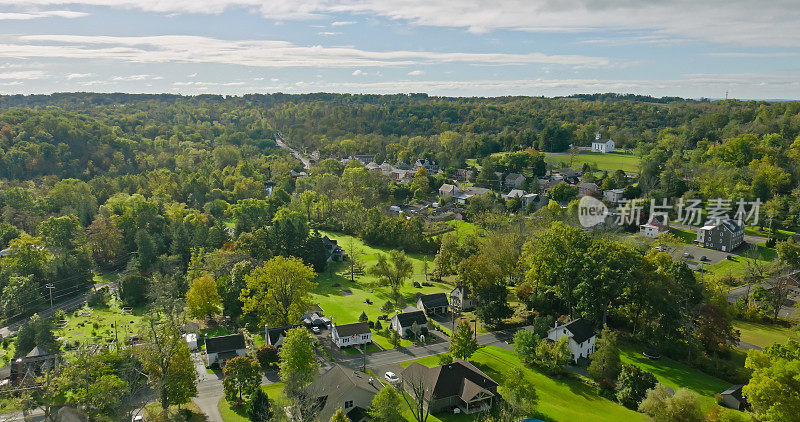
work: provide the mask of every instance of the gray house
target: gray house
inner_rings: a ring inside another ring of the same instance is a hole
[[[331,369],[319,377],[306,387],[307,393],[316,398],[319,409],[318,420],[328,421],[340,407],[344,412],[350,421],[357,422],[368,420],[367,412],[373,397],[383,388],[383,384],[368,374],[350,369],[336,363]]]
[[[406,392],[413,396],[414,386],[424,386],[426,406],[431,414],[446,412],[452,413],[457,407],[462,413],[470,414],[490,410],[493,400],[497,395],[497,383],[487,375],[470,363],[460,358],[450,364],[429,368],[415,362],[406,368],[400,375]]]
[[[433,293],[435,294],[420,295],[417,302],[417,309],[424,311],[427,316],[436,315],[446,315],[448,310],[449,305],[446,293]]]
[[[452,290],[450,294],[450,306],[454,309],[461,311],[467,311],[473,309],[475,306],[475,300],[471,296],[471,292],[468,286],[464,285],[459,285]]]
[[[736,221],[731,219],[727,219],[714,222],[708,222],[702,227],[698,229],[695,243],[700,246],[725,252],[731,252],[743,243],[744,227]]]

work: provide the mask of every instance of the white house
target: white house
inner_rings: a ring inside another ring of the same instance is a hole
[[[570,351],[572,360],[577,363],[579,359],[588,358],[595,350],[596,335],[592,326],[587,320],[580,318],[563,325],[557,325],[548,331],[548,339],[557,341],[566,336],[569,340],[568,347]]]
[[[226,361],[234,357],[240,356],[241,357],[246,356],[246,348],[244,336],[241,334],[233,334],[231,335],[212,337],[206,337],[204,341],[206,354],[206,366],[209,367],[216,363],[223,366]]]
[[[613,140],[609,138],[610,139],[602,139],[600,133],[597,131],[595,140],[592,143],[592,152],[596,152],[605,153],[613,152],[615,149],[615,144]]]
[[[652,224],[644,224],[640,226],[640,234],[646,237],[651,238],[657,238],[660,232],[659,230],[659,226]]]
[[[371,332],[368,322],[359,322],[355,323],[341,325],[333,324],[331,330],[331,337],[333,342],[340,348],[345,347],[372,343]]]
[[[396,331],[401,336],[405,337],[407,333],[413,326],[415,322],[419,328],[427,327],[427,318],[425,312],[421,310],[413,311],[400,313],[396,312],[395,316],[392,318],[391,323],[392,330]]]
[[[196,333],[188,333],[184,335],[184,337],[190,350],[195,351],[193,350],[197,350],[198,346],[198,337]]]

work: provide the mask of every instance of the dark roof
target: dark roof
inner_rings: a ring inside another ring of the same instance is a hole
[[[493,395],[498,383],[470,363],[461,359],[457,359],[451,364],[429,368],[415,362],[402,372],[401,377],[413,383],[415,378],[422,379],[426,386],[426,394],[429,400],[432,398],[441,399],[456,396],[467,402],[481,392],[486,392]]]
[[[421,295],[419,298],[422,302],[424,308],[426,309],[443,307],[447,307],[449,304],[447,296],[445,293],[433,293],[435,294]]]
[[[335,327],[339,337],[349,337],[359,334],[370,333],[369,322],[358,322],[356,323],[347,324],[341,325],[336,325]]]
[[[730,395],[740,401],[743,401],[742,390],[743,385],[732,385],[730,388],[720,394],[725,395]]]
[[[415,321],[419,325],[427,323],[427,318],[423,310],[419,310],[417,311],[400,313],[395,315],[399,322],[402,327],[411,327]]]
[[[238,350],[245,348],[245,342],[243,334],[233,334],[231,335],[212,337],[206,337],[205,340],[206,353],[218,353]]]
[[[471,293],[469,286],[463,285],[459,285],[454,288],[451,292],[451,294],[457,291],[457,290],[461,290],[462,292],[462,297],[468,297]]]
[[[286,336],[286,332],[289,330],[301,326],[298,324],[296,325],[277,327],[272,328],[266,327],[266,334],[268,338],[266,343],[277,347],[281,343],[281,339]]]
[[[316,313],[321,314],[324,312],[322,308],[317,304],[313,304],[315,305],[310,306],[307,311],[309,313]]]
[[[360,407],[356,406],[346,413],[346,415],[351,421],[358,422],[362,421],[367,419],[368,415],[367,411]]]
[[[587,320],[582,318],[578,318],[563,326],[571,332],[573,336],[572,338],[576,343],[580,344],[594,336],[595,334],[592,324]]]
[[[322,408],[318,417],[322,420],[328,420],[343,403],[352,389],[357,388],[372,394],[376,394],[383,388],[383,384],[368,374],[347,368],[339,364],[335,364],[332,368],[322,375],[317,378],[310,384],[306,388],[309,393],[317,397]]]

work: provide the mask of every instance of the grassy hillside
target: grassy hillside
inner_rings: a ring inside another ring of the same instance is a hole
[[[640,172],[640,159],[634,155],[615,152],[606,154],[602,153],[585,152],[576,155],[572,161],[572,167],[582,167],[585,162],[595,166],[599,169],[612,171],[621,170],[628,172]],[[561,164],[563,163],[570,164],[570,157],[568,153],[547,153],[546,161],[550,164]]]

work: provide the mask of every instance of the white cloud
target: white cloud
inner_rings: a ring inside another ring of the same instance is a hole
[[[316,34],[323,36],[333,36],[339,35],[343,34],[340,32],[335,32],[325,31],[321,31],[323,32],[319,32]]]
[[[213,82],[191,81],[187,81],[183,82],[174,82],[172,86],[220,86],[224,87],[237,86],[242,86],[246,84],[245,82],[223,82],[225,83],[217,82]]]
[[[358,69],[352,72],[353,77],[354,76],[361,76],[366,75],[366,73],[359,69]]]
[[[113,77],[112,80],[115,81],[140,81],[148,79],[151,79],[151,75],[143,74],[137,74],[139,75],[117,76]]]
[[[88,13],[78,12],[67,10],[51,10],[49,11],[21,12],[0,12],[0,21],[5,20],[27,20],[44,18],[55,17],[71,19],[88,16]],[[5,2],[0,1],[0,5]]]
[[[337,27],[338,26],[343,26],[352,25],[356,23],[355,21],[335,21],[331,23],[331,26]]]
[[[795,0],[754,1],[750,0],[676,0],[668,1],[604,0],[507,0],[499,2],[495,0],[375,0],[369,1],[347,0],[297,0],[290,2],[282,0],[176,0],[167,2],[162,0],[0,0],[0,5],[27,7],[87,5],[141,10],[169,14],[195,13],[218,14],[232,8],[242,8],[258,12],[264,17],[278,21],[293,19],[317,19],[332,15],[375,16],[426,26],[464,28],[475,34],[501,29],[542,32],[572,32],[602,30],[621,31],[642,30],[670,37],[674,36],[701,39],[714,42],[759,46],[796,47],[800,45],[800,8]],[[339,26],[352,21],[337,21]]]
[[[37,80],[47,78],[47,74],[42,71],[31,71],[20,71],[4,72],[0,72],[0,80]]]
[[[0,44],[0,57],[22,58],[102,59],[144,63],[163,63],[172,62],[195,63],[217,63],[259,67],[362,67],[409,66],[434,63],[463,63],[487,65],[509,65],[548,64],[578,67],[602,67],[613,66],[608,58],[577,55],[551,55],[540,53],[512,54],[502,53],[470,53],[414,51],[368,51],[350,47],[299,46],[285,41],[255,40],[226,40],[197,36],[161,36],[127,37],[69,35],[23,35]]]
[[[95,75],[94,73],[71,73],[66,75],[66,78],[69,80],[87,78],[91,77]]]
[[[408,73],[409,76],[419,76],[424,75],[425,72],[421,70],[413,70]]]
[[[190,78],[195,78],[198,74],[199,73],[195,72],[193,73],[192,73],[188,75],[186,76]]]

